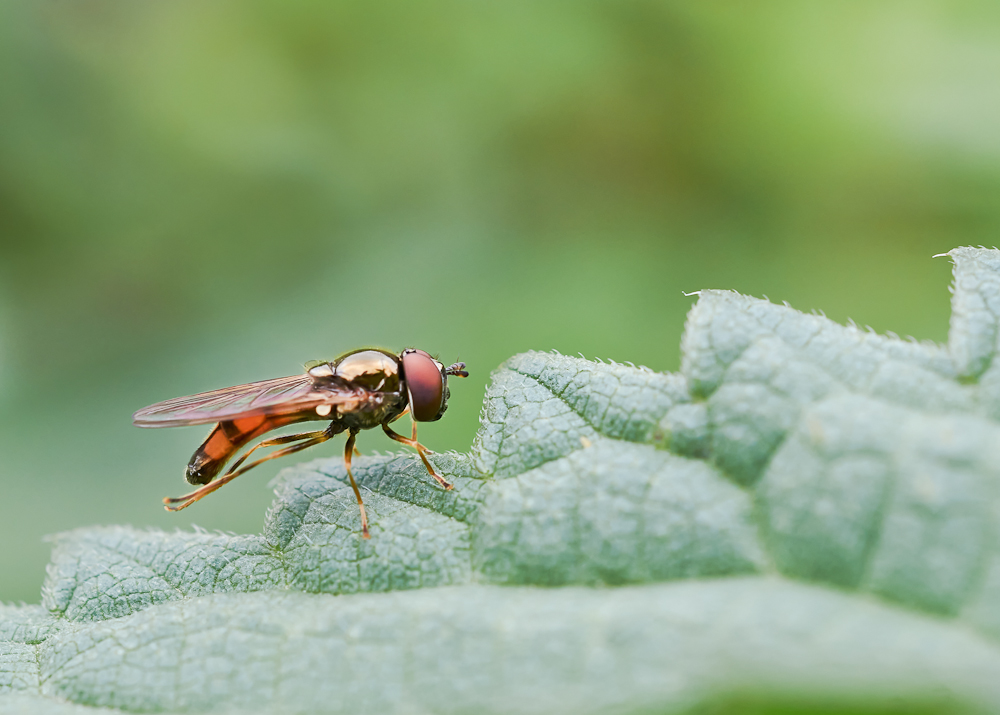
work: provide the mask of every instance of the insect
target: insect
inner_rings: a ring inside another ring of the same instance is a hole
[[[305,374],[271,379],[164,401],[137,411],[133,416],[135,426],[153,428],[215,423],[209,435],[193,455],[184,473],[189,483],[202,486],[187,495],[163,500],[168,512],[184,509],[261,463],[309,448],[348,431],[343,460],[360,509],[363,537],[369,538],[368,520],[360,492],[351,470],[357,432],[381,426],[387,436],[416,450],[430,475],[446,490],[453,488],[428,461],[429,450],[417,441],[417,422],[437,421],[445,412],[449,395],[447,377],[469,377],[463,362],[446,367],[423,350],[407,349],[397,355],[382,349],[366,348],[345,353],[331,362],[307,362]],[[277,428],[301,422],[323,420],[331,423],[324,429],[264,439],[249,449],[220,477],[223,468],[236,453],[253,440]],[[410,439],[393,431],[388,425],[409,412],[413,421]],[[247,464],[248,457],[258,448],[289,445]]]

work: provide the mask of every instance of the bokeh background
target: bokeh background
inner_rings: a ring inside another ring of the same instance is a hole
[[[267,465],[179,515],[164,513],[159,498],[186,491],[182,468],[207,429],[141,430],[129,426],[133,410],[168,397],[300,371],[302,362],[366,344],[417,346],[470,365],[471,379],[455,384],[447,418],[420,431],[435,450],[469,448],[489,372],[510,355],[534,347],[676,370],[684,316],[693,301],[681,291],[725,287],[922,339],[944,340],[947,335],[949,263],[930,256],[958,245],[996,244],[1000,214],[1000,4],[950,2],[514,2],[345,3],[176,0],[165,2],[9,0],[0,4],[0,600],[37,602],[48,550],[43,535],[95,523],[258,532],[278,465]],[[386,439],[366,434],[361,450],[390,450]],[[338,454],[340,442],[314,449],[313,457]]]

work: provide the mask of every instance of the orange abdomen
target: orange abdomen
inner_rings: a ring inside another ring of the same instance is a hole
[[[220,472],[225,465],[242,447],[255,438],[275,429],[294,423],[315,419],[315,414],[297,415],[261,415],[237,419],[216,424],[208,436],[192,457],[184,475],[190,484],[207,484]]]

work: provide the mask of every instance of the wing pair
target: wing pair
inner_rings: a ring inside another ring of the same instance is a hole
[[[163,401],[137,411],[133,416],[133,422],[136,426],[148,428],[170,427],[213,423],[260,415],[289,414],[304,412],[326,405],[333,406],[367,402],[372,394],[363,388],[350,387],[334,382],[318,382],[308,373],[300,375],[270,379]]]

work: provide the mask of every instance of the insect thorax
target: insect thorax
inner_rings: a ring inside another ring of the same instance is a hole
[[[400,414],[406,408],[406,401],[402,391],[398,358],[389,352],[375,349],[364,349],[345,354],[333,362],[335,379],[352,386],[358,387],[377,394],[378,398],[354,404],[347,404],[338,408],[339,422],[349,429],[368,429],[376,427]]]
[[[333,363],[334,375],[348,384],[379,392],[400,393],[400,374],[398,358],[388,352],[374,349],[366,349],[344,354]]]

